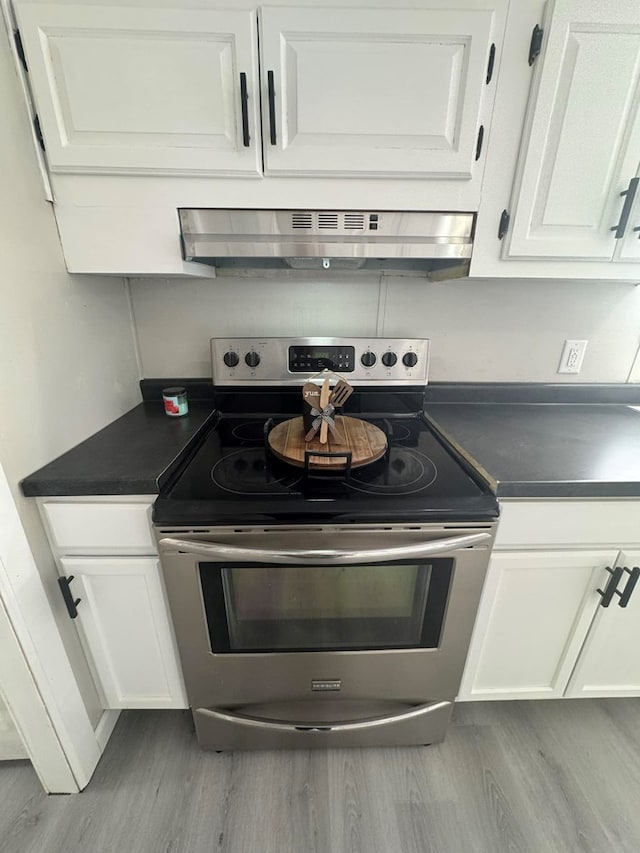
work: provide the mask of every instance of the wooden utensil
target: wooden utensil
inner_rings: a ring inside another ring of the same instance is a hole
[[[330,402],[334,407],[341,407],[351,395],[354,389],[349,383],[342,379],[335,386],[331,395]]]
[[[320,408],[320,395],[321,389],[316,383],[310,382],[306,382],[302,389],[303,399],[308,405],[317,409]]]
[[[329,378],[326,378],[323,383],[320,394],[320,409],[322,412],[329,402],[330,392],[330,382]],[[327,444],[328,425],[327,422],[323,419],[320,429],[320,444]]]
[[[302,389],[303,409],[303,416],[305,428],[308,432],[308,436],[307,440],[311,440],[318,430],[313,427],[314,416],[311,414],[314,409],[318,411],[320,407],[320,386],[310,381],[305,383]]]

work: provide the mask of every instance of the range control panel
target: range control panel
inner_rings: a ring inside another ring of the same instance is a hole
[[[295,373],[305,373],[321,371],[325,368],[339,373],[353,372],[355,363],[355,347],[350,345],[346,346],[325,345],[309,345],[301,346],[291,345],[288,349],[288,359],[289,371]]]
[[[300,384],[313,375],[326,369],[344,375],[352,385],[422,385],[428,382],[429,341],[424,339],[358,338],[318,338],[213,338],[211,342],[213,381],[215,385]]]

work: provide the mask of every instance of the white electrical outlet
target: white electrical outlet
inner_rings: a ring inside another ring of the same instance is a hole
[[[565,373],[576,374],[580,372],[586,349],[588,342],[587,340],[565,340],[564,346],[557,373]]]

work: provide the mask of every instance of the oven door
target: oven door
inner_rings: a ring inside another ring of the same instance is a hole
[[[415,703],[456,697],[493,539],[493,525],[375,526],[316,529],[309,528],[196,532],[158,531],[161,560],[191,707],[228,707],[296,699],[390,700]]]
[[[297,564],[293,565],[199,562],[198,566],[211,652],[215,654],[247,654],[284,652],[363,651],[438,647],[453,571],[454,559],[433,557],[402,561],[340,565]]]

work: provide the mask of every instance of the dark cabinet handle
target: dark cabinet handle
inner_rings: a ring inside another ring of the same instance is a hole
[[[640,232],[640,226],[633,228],[633,231],[636,232]],[[640,238],[640,233],[639,235],[639,240]]]
[[[67,577],[59,577],[58,582],[66,608],[71,619],[75,619],[78,615],[77,606],[81,601],[81,598],[74,599],[70,589],[70,585],[75,576],[71,575]]]
[[[271,145],[277,145],[276,122],[275,95],[274,72],[269,70],[267,75],[268,91],[269,114],[270,136],[270,141]]]
[[[597,592],[603,597],[600,603],[602,607],[609,607],[615,593],[618,584],[624,571],[623,567],[617,567],[614,569],[606,566],[606,570],[611,576],[604,591],[598,587]]]
[[[620,597],[619,606],[623,608],[626,608],[640,576],[640,567],[635,567],[631,570],[625,567],[622,571],[629,574],[629,578],[622,593],[616,589],[616,594]]]
[[[244,147],[250,147],[249,121],[248,114],[248,102],[247,79],[246,73],[242,72],[240,74],[240,90],[241,106],[243,143]]]
[[[640,178],[635,177],[630,180],[627,190],[620,193],[620,196],[625,198],[619,222],[616,226],[611,227],[611,231],[613,231],[615,239],[622,239],[624,236],[637,191]]]

